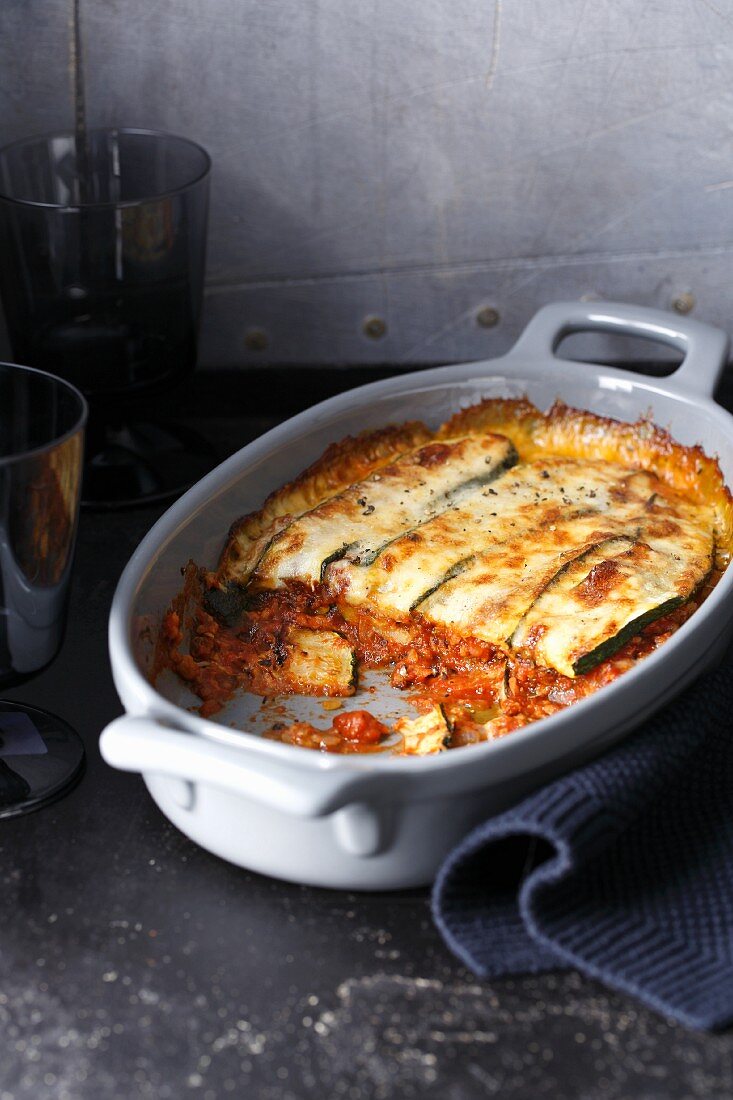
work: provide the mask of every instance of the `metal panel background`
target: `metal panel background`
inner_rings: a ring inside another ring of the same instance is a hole
[[[682,293],[692,293],[698,317],[733,328],[733,0],[590,3],[582,0],[229,0],[81,0],[90,123],[160,127],[187,134],[208,146],[215,165],[202,361],[207,363],[435,361],[495,354],[505,349],[537,305],[556,298],[594,294],[669,307]],[[3,0],[0,9],[0,141],[71,122],[70,0]],[[386,322],[386,335],[372,340],[361,328],[370,314]],[[477,325],[477,312],[490,304],[501,316],[493,329]]]

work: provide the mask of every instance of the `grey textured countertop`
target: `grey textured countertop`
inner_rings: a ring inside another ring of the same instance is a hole
[[[38,678],[6,695],[55,710],[74,725],[87,743],[88,769],[79,786],[64,800],[31,816],[0,823],[0,1050],[0,1100],[136,1100],[142,1098],[305,1100],[420,1097],[429,1100],[500,1096],[502,1100],[702,1098],[720,1100],[733,1095],[733,1034],[713,1036],[690,1032],[571,972],[486,983],[477,981],[450,956],[430,921],[427,891],[356,895],[292,886],[237,869],[193,846],[158,812],[138,776],[115,772],[101,761],[97,747],[98,732],[121,708],[112,684],[106,649],[106,617],[118,575],[139,540],[163,508],[149,507],[118,513],[84,513],[82,518],[67,639],[57,660]],[[228,416],[216,418],[217,398],[195,404],[223,452],[242,444],[276,418],[253,415],[244,390],[240,399],[222,404]]]

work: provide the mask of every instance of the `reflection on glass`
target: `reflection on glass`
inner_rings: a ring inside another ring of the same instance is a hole
[[[86,405],[81,394],[65,382],[44,373],[9,364],[0,364],[0,686],[16,685],[38,672],[54,658],[61,644],[65,624],[80,497]],[[83,748],[77,735],[62,720],[37,709],[0,700],[0,816],[5,817],[37,808],[64,792],[79,775],[83,761]]]
[[[0,289],[15,360],[60,375],[81,389],[92,403],[84,500],[112,502],[167,495],[196,479],[212,464],[209,447],[200,456],[188,435],[184,441],[130,425],[132,403],[165,393],[172,384],[188,377],[195,365],[204,276],[210,158],[201,147],[186,139],[151,131],[112,129],[88,131],[82,142],[72,133],[23,140],[0,150]]]

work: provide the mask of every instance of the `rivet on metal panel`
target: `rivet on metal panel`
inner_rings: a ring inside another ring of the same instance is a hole
[[[499,312],[494,307],[486,306],[480,309],[476,315],[476,320],[479,326],[486,328],[492,328],[499,324],[500,318]]]
[[[362,330],[365,335],[372,339],[380,339],[387,333],[387,327],[386,322],[381,318],[375,315],[371,315],[364,318],[362,325]]]
[[[260,351],[266,349],[268,345],[268,337],[264,330],[258,328],[254,328],[246,331],[244,343],[247,349],[253,351]]]
[[[693,295],[689,292],[684,292],[674,297],[672,301],[672,307],[674,311],[680,314],[687,314],[692,312],[696,303]]]

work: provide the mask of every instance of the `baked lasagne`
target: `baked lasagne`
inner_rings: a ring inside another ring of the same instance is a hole
[[[609,683],[664,642],[697,608],[728,564],[733,530],[733,508],[718,463],[697,447],[683,447],[648,419],[629,425],[557,403],[545,414],[526,400],[489,399],[459,412],[435,432],[416,422],[369,432],[334,444],[308,469],[232,526],[215,572],[187,566],[183,591],[164,617],[156,669],[173,668],[200,697],[202,715],[213,715],[239,690],[272,699],[302,695],[325,697],[324,708],[339,710],[329,723],[273,722],[269,737],[333,752],[390,751],[425,754],[495,738],[573,703]],[[375,720],[366,707],[349,705],[366,670],[379,669],[414,702],[415,715],[388,724]]]

